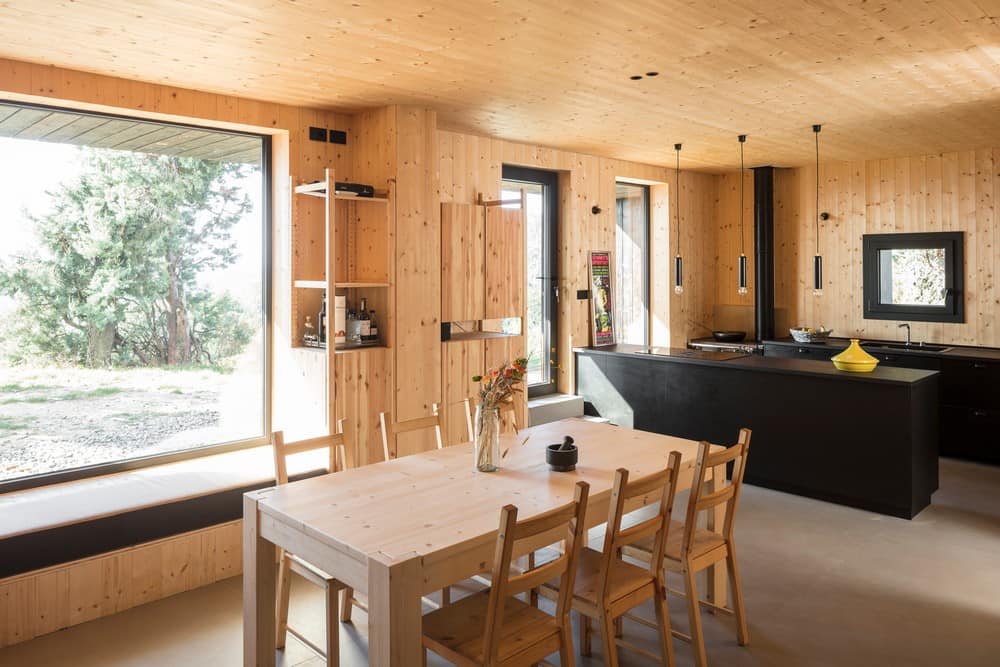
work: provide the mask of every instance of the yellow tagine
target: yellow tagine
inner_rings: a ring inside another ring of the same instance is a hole
[[[879,362],[878,359],[866,352],[859,344],[859,339],[851,339],[850,345],[842,352],[831,359],[837,369],[852,372],[873,372]]]

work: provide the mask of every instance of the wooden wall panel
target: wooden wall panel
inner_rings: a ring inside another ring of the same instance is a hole
[[[515,359],[525,355],[525,341],[524,336],[496,339],[489,339],[485,340],[484,369],[497,367],[506,362],[511,362]],[[526,391],[515,395],[514,404],[517,423],[522,427],[528,424],[527,413],[527,399]]]
[[[348,420],[345,425],[353,442],[353,451],[349,452],[349,464],[354,467],[382,461],[383,455],[379,417],[380,412],[392,412],[391,400],[393,383],[392,370],[392,349],[374,348],[335,354],[335,384],[336,418]]]
[[[444,353],[443,385],[444,399],[442,407],[446,420],[444,432],[444,442],[449,445],[467,441],[467,428],[462,401],[469,398],[473,406],[478,402],[479,383],[472,382],[471,376],[484,373],[486,369],[484,341],[480,340],[450,341],[443,345]]]
[[[441,207],[442,215],[442,254],[441,258],[442,280],[442,322],[481,320],[486,318],[486,289],[484,268],[486,264],[486,240],[484,214],[484,207],[467,204],[443,203]]]
[[[748,291],[745,295],[738,294],[738,260],[741,250],[739,227],[740,221],[740,176],[738,172],[724,174],[717,177],[718,187],[715,233],[715,290],[713,316],[714,327],[721,329],[746,331],[749,337],[754,337],[754,300],[755,296],[754,273],[755,269],[754,216],[754,180],[752,171],[746,170],[743,180],[743,249],[747,257]]]
[[[486,209],[485,237],[486,241],[485,268],[485,319],[494,319],[525,316],[524,284],[526,280],[525,265],[525,234],[522,210],[491,207]]]
[[[0,581],[0,648],[152,601],[240,574],[242,562],[242,521],[238,520],[216,526],[5,579]]]
[[[441,301],[441,224],[437,182],[438,176],[436,114],[432,111],[400,106],[397,111],[396,260],[396,323],[395,420],[411,419],[431,414],[432,404],[442,402],[440,325]],[[397,450],[400,455],[431,449],[436,446],[432,433],[414,432],[398,437]]]
[[[867,233],[965,231],[966,323],[912,323],[912,340],[958,344],[1000,346],[997,315],[999,300],[995,279],[1000,263],[995,199],[1000,188],[1000,155],[995,148],[984,148],[961,152],[865,161],[823,163],[820,168],[820,209],[831,214],[830,220],[820,222],[820,252],[824,258],[824,288],[822,296],[812,295],[812,258],[815,252],[815,168],[777,169],[775,181],[776,225],[776,282],[777,332],[782,335],[789,326],[833,326],[836,335],[901,340],[906,336],[895,321],[863,319],[861,237]]]

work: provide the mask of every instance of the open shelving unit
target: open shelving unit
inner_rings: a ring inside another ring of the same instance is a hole
[[[318,316],[324,290],[328,296],[328,322],[333,323],[335,303],[333,296],[346,296],[349,305],[356,306],[364,297],[379,320],[382,341],[380,345],[362,345],[335,347],[334,352],[354,352],[391,347],[390,315],[392,282],[392,216],[393,184],[390,179],[386,191],[376,191],[375,197],[362,197],[336,194],[331,198],[327,193],[334,192],[335,172],[326,168],[324,180],[293,186],[293,206],[299,213],[299,250],[293,258],[291,346],[314,350],[323,350],[302,344],[305,316],[310,315],[318,328]]]

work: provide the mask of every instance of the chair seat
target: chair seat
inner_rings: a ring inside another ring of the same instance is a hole
[[[694,559],[725,545],[725,541],[721,535],[713,531],[701,529],[696,529],[694,535],[690,553],[690,557]],[[684,534],[684,524],[677,521],[671,521],[665,548],[665,557],[674,561],[680,561]],[[653,548],[653,538],[649,537],[636,541],[632,546],[646,552],[651,552]]]
[[[601,552],[590,548],[583,548],[579,557],[574,587],[574,597],[594,605],[598,603],[601,574],[601,567],[604,556]],[[618,600],[654,583],[654,578],[647,569],[616,559],[613,563],[610,579],[609,600]],[[557,587],[558,582],[550,582],[548,586]]]
[[[423,616],[423,644],[432,648],[439,646],[478,664],[484,663],[483,641],[489,596],[489,589],[467,597]],[[559,625],[554,617],[515,598],[507,598],[505,602],[498,657],[502,663],[527,648],[537,646],[549,638],[556,639],[558,649]]]

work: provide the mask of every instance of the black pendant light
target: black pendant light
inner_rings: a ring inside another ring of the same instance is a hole
[[[740,246],[740,254],[738,260],[738,294],[744,295],[748,294],[747,277],[747,258],[745,254],[744,220],[744,146],[746,139],[746,135],[739,135],[738,139],[740,144],[740,197],[739,220]]]
[[[821,125],[815,123],[812,127],[815,136],[816,172],[816,199],[815,244],[814,269],[814,281],[813,294],[816,296],[821,296],[823,292],[823,282],[822,257],[820,254],[820,248],[819,239],[821,214],[819,206],[819,190],[820,184],[819,167],[819,134],[821,130]]]
[[[679,162],[679,156],[682,144],[677,142],[674,146],[676,154],[676,164],[675,173],[676,185],[674,197],[676,204],[676,234],[677,238],[676,243],[676,253],[674,261],[675,265],[675,271],[674,290],[676,294],[683,294],[683,262],[681,254],[681,236],[680,203],[680,194],[679,177],[680,173]]]

